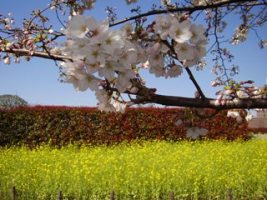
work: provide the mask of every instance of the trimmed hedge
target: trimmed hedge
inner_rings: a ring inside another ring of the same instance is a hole
[[[104,113],[94,108],[67,107],[37,106],[35,107],[21,107],[10,110],[0,110],[0,146],[21,145],[26,145],[32,147],[42,144],[49,144],[55,146],[63,146],[71,143],[92,144],[113,144],[125,141],[130,141],[138,139],[153,140],[178,140],[186,138],[186,130],[188,126],[193,126],[202,127],[208,129],[209,131],[206,137],[212,139],[222,139],[233,140],[239,138],[246,139],[249,133],[246,121],[238,125],[235,119],[226,117],[226,111],[222,111],[213,117],[203,119],[195,116],[190,110],[186,109],[156,108],[136,108],[128,109],[124,114],[118,113]],[[185,123],[176,126],[175,122],[179,119],[183,120]],[[205,114],[211,114],[211,111],[207,110]]]
[[[249,131],[255,133],[259,133],[266,134],[267,132],[267,128],[249,128]]]

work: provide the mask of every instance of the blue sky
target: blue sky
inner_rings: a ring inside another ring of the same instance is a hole
[[[76,92],[71,84],[63,83],[59,82],[59,69],[55,66],[54,62],[37,58],[33,58],[30,62],[23,62],[16,64],[5,65],[0,62],[0,95],[5,94],[17,94],[31,104],[79,106],[96,106],[96,101],[93,92],[89,91],[83,92]],[[258,86],[266,84],[267,72],[267,49],[262,50],[258,48],[258,42],[254,34],[250,32],[249,38],[244,44],[230,47],[235,57],[234,63],[240,66],[240,73],[236,80],[254,80]],[[144,71],[144,74],[148,86],[157,88],[159,94],[174,95],[191,97],[194,95],[195,89],[185,72],[181,77],[175,79],[155,78]],[[19,0],[1,0],[0,14],[6,14],[11,11],[16,19],[18,18],[17,25],[19,25],[19,21],[25,17],[29,16],[31,10],[38,8],[43,8],[50,2],[45,0],[40,1],[32,0],[23,1]],[[207,57],[208,65],[204,71],[194,73],[205,94],[210,97],[214,97],[215,90],[210,87],[211,81],[215,78],[211,71],[212,62],[210,57]],[[112,1],[106,0],[98,0],[96,4],[96,8],[87,13],[99,19],[104,19],[106,15],[104,9],[107,4]],[[119,19],[129,16],[130,7],[122,0],[115,0],[111,3],[117,8],[119,15]],[[260,31],[262,36],[267,36],[267,29],[266,26]],[[143,3],[144,11],[148,9],[151,5]],[[231,23],[237,24],[237,20],[231,20]],[[234,24],[229,24],[233,28],[234,30]],[[52,24],[57,25],[56,21]],[[159,2],[155,0],[150,2]]]

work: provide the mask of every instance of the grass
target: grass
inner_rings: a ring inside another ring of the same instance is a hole
[[[177,199],[227,199],[227,192],[230,190],[234,199],[267,199],[267,140],[256,139],[246,142],[239,141],[233,142],[220,141],[182,142],[177,143],[167,142],[143,142],[130,144],[123,144],[111,147],[102,146],[92,147],[80,147],[73,145],[59,149],[54,149],[47,146],[43,146],[35,150],[30,150],[24,147],[0,148],[0,194],[1,200],[10,199],[10,191],[12,187],[16,186],[19,199],[56,199],[58,191],[63,191],[64,199],[110,199],[109,194],[114,190],[116,199],[167,199],[171,191]]]

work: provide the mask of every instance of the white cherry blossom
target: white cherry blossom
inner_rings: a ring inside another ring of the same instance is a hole
[[[3,61],[4,63],[4,64],[8,65],[12,62],[11,61],[9,56],[6,56]]]
[[[78,63],[78,62],[73,63],[71,62],[66,62],[61,64],[64,71],[66,78],[66,82],[69,82],[73,84],[74,88],[78,91],[84,91],[88,89],[95,90],[97,90],[99,87],[99,81],[101,80],[92,75],[86,73],[85,69],[82,62]]]
[[[138,60],[137,53],[136,49],[132,48],[130,48],[123,52],[119,60],[120,63],[124,66],[126,67],[124,68],[130,68],[131,64],[137,64],[137,58]]]
[[[99,63],[94,63],[92,64],[86,64],[86,69],[88,74],[92,74],[98,71],[99,71],[99,70],[101,66],[101,64]]]
[[[110,102],[111,102],[111,98],[105,90],[101,89],[102,90],[97,90],[95,93],[96,97],[98,101],[98,108],[100,111],[109,112],[115,112],[115,108],[114,107]]]
[[[251,121],[253,119],[253,115],[248,113],[246,117],[245,116],[246,121]]]
[[[166,73],[165,68],[161,66],[152,66],[154,67],[150,67],[149,70],[150,73],[155,74],[156,77],[165,77]]]
[[[105,53],[112,55],[115,53],[118,54],[118,51],[121,51],[124,46],[124,41],[122,37],[121,32],[117,31],[119,32],[109,32],[109,33],[106,38],[105,38],[101,44],[101,48],[104,54]]]
[[[67,82],[71,82],[76,90],[79,91],[84,91],[88,89],[95,90],[97,90],[98,89],[99,79],[91,75],[85,74],[87,73],[82,73],[81,71],[77,71],[73,73],[68,75],[66,79]]]
[[[166,6],[171,5],[172,1],[171,3],[171,0],[161,0],[161,4],[162,6]]]
[[[158,56],[161,52],[161,44],[158,42],[156,42],[156,43],[146,49],[146,50],[149,55]]]
[[[239,99],[240,97],[241,99],[244,98],[248,98],[249,97],[248,94],[241,90],[237,91],[236,93]]]
[[[145,48],[144,48],[137,44],[139,43],[136,42],[131,43],[135,46],[134,47],[137,51],[138,62],[140,63],[144,63],[143,64],[147,62],[149,57],[149,55]]]
[[[96,64],[98,63],[100,65],[104,65],[106,61],[106,56],[102,51],[102,50],[99,45],[94,45],[96,44],[88,46],[87,51],[87,53],[85,57],[85,62],[88,64]]]
[[[183,43],[188,41],[191,38],[192,34],[190,30],[190,28],[191,24],[189,20],[185,20],[181,22],[180,23],[178,19],[173,19],[172,22],[172,24],[169,30],[169,34],[172,39],[179,43]]]
[[[99,69],[98,74],[99,72],[99,76],[104,77],[108,80],[111,81],[115,78],[115,72],[117,68],[118,70],[118,63],[113,61],[107,61],[105,65]]]
[[[194,5],[201,6],[205,6],[213,3],[224,2],[229,0],[192,0],[192,2]]]
[[[130,88],[132,84],[130,80],[131,79],[135,77],[135,75],[133,71],[131,70],[127,70],[123,72],[119,72],[118,76],[115,82],[115,86],[118,90],[118,91],[122,93],[123,92],[125,92],[127,88]]]
[[[83,0],[84,6],[85,4],[86,9],[90,9],[94,7],[96,0]]]
[[[242,118],[239,112],[234,110],[229,110],[227,113],[227,117],[230,117],[236,119],[237,122],[240,123],[242,122]]]
[[[88,49],[90,48],[89,43],[90,42],[88,38],[77,38],[73,39],[70,39],[66,42],[64,47],[61,49],[63,54],[69,55],[76,58],[77,59],[83,59],[88,53]]]
[[[109,112],[119,112],[124,113],[127,106],[127,104],[123,102],[116,100],[109,95],[107,93],[105,90],[97,90],[95,93],[96,96],[98,101],[99,101],[98,105],[98,109],[102,111]]]
[[[89,27],[88,27],[91,21],[91,17],[88,18],[80,15],[75,15],[77,16],[73,16],[69,23],[67,28],[65,32],[68,37],[76,37],[81,38],[85,37],[85,36],[89,31]]]
[[[194,49],[194,59],[197,59],[199,61],[204,57],[205,57],[207,53],[206,48],[206,40],[202,40],[197,43],[196,44],[193,49]]]
[[[150,54],[148,62],[149,70],[149,72],[155,74],[156,77],[165,76],[165,71],[164,64],[165,66],[164,59],[164,58],[160,50],[161,50],[161,45],[158,43],[157,43],[151,47],[147,50],[148,54]]]
[[[164,59],[161,53],[157,53],[150,55],[148,62],[149,60],[149,64],[150,68],[156,67],[160,68],[164,67]]]
[[[194,58],[194,46],[192,46],[187,43],[177,43],[174,48],[175,48],[175,51],[179,60],[181,61],[188,60],[193,60]]]
[[[234,44],[235,45],[245,41],[246,40],[248,35],[249,29],[247,26],[242,24],[241,26],[240,24],[240,26],[236,28],[234,36],[232,38],[232,44]]]
[[[191,127],[187,129],[186,137],[188,138],[197,139],[198,137],[207,135],[208,131],[208,130],[204,128],[195,127]]]
[[[122,36],[126,38],[129,37],[133,32],[134,34],[133,29],[133,28],[131,24],[130,23],[126,23],[121,29],[122,33]]]
[[[190,42],[194,44],[198,43],[199,41],[206,40],[205,33],[205,28],[201,25],[192,24],[190,28],[190,30],[192,34],[191,39],[190,37]]]
[[[109,27],[108,20],[105,20],[100,22],[96,21],[93,17],[89,16],[75,15],[70,20],[66,30],[62,31],[69,37],[74,39],[79,38],[83,38],[88,37],[86,38],[91,38],[90,42],[93,43],[100,43],[107,37],[109,32],[108,33]]]
[[[127,105],[128,104],[124,103],[118,101],[114,101],[113,104],[112,104],[115,109],[116,112],[124,113],[127,106]]]
[[[183,71],[183,67],[179,65],[175,65],[177,64],[174,65],[173,64],[169,70],[168,69],[165,76],[166,78],[169,77],[176,77],[181,75]]]
[[[109,102],[99,102],[98,104],[98,108],[100,111],[109,112],[115,112],[116,111],[113,105]]]
[[[162,40],[166,40],[169,34],[169,31],[172,25],[172,23],[171,25],[172,19],[173,17],[170,15],[160,15],[156,17],[154,28],[155,32],[159,34]]]
[[[110,98],[110,97],[106,91],[102,89],[97,90],[95,91],[95,95],[98,101],[101,102],[108,102]]]

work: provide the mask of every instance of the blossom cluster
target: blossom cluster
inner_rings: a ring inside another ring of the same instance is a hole
[[[0,60],[3,60],[3,63],[9,65],[13,60],[15,63],[19,63],[21,58],[23,58],[29,62],[36,52],[46,51],[44,53],[50,54],[59,53],[52,50],[56,46],[54,40],[62,35],[62,33],[53,30],[53,26],[47,26],[46,22],[50,21],[41,10],[36,10],[32,12],[32,17],[29,19],[25,19],[21,28],[18,28],[15,20],[12,13],[8,13],[6,16],[0,14]],[[43,23],[38,24],[39,21],[42,21]],[[40,54],[45,55],[43,52]]]
[[[50,4],[49,5],[50,9],[53,10],[57,9],[61,10],[62,6],[63,5],[69,8],[70,8],[70,12],[67,14],[74,15],[78,13],[81,14],[85,12],[83,11],[89,10],[95,7],[96,0],[75,0],[77,1],[69,0],[52,0]]]
[[[131,79],[135,78],[135,73],[133,69],[133,65],[137,64],[137,51],[135,46],[127,40],[128,33],[126,28],[117,31],[109,29],[108,21],[97,22],[94,18],[77,15],[71,19],[65,31],[65,33],[68,39],[63,49],[63,53],[71,57],[73,61],[65,62],[62,65],[66,75],[67,81],[72,83],[77,90],[82,91],[89,89],[95,91],[97,99],[99,100],[99,108],[102,110],[115,111],[115,102],[118,104],[119,101],[112,102],[112,98],[109,98],[114,94],[106,92],[103,88],[103,85],[109,85],[117,90],[117,92],[121,93],[131,88]],[[126,106],[120,104],[118,112]]]
[[[137,94],[139,88],[134,87],[132,80],[139,77],[138,70],[140,68],[148,69],[150,73],[154,74],[158,77],[176,77],[182,74],[183,67],[190,67],[199,64],[201,60],[206,54],[206,50],[205,46],[207,42],[204,34],[205,30],[203,26],[192,24],[189,19],[183,16],[173,15],[166,15],[158,16],[154,22],[147,28],[141,27],[139,31],[130,24],[127,24],[119,30],[114,30],[109,27],[108,20],[101,21],[97,21],[92,17],[77,15],[72,17],[65,30],[64,33],[68,38],[62,50],[63,54],[71,58],[72,61],[63,62],[62,65],[67,82],[72,83],[77,90],[82,91],[89,89],[94,91],[99,102],[99,109],[106,111],[118,111],[123,112],[126,106],[126,101],[122,98],[121,94],[126,91]]]
[[[235,45],[245,41],[246,40],[248,35],[249,27],[243,24],[239,26],[238,26],[235,31],[234,36],[233,35],[231,43]]]
[[[15,21],[13,17],[12,18],[12,13],[8,13],[8,16],[4,16],[0,14],[0,28],[2,28],[8,31],[12,29]],[[7,48],[9,48],[12,44],[8,41],[0,37],[0,52],[4,49]],[[10,65],[11,61],[9,54],[7,54],[3,56],[0,54],[0,60],[3,60],[3,63],[8,65],[9,63]]]
[[[206,54],[206,49],[207,39],[205,35],[205,28],[201,25],[191,24],[191,23],[187,16],[167,15],[161,15],[156,18],[154,28],[155,33],[159,36],[160,41],[171,41],[172,47],[171,45],[172,54],[169,53],[170,48],[166,46],[166,42],[161,44],[155,43],[152,48],[150,52],[150,60],[149,58],[150,66],[150,72],[154,73],[158,76],[165,76],[175,77],[181,74],[182,69],[180,65],[175,65],[176,63],[171,58],[175,57],[174,58],[179,61],[182,66],[186,67],[190,67],[201,63],[202,59]],[[159,54],[164,55],[170,56],[170,69],[166,71],[163,67],[166,57],[162,56],[158,56]]]
[[[265,98],[266,96],[266,94],[265,87],[260,88],[255,85],[254,81],[251,80],[236,82],[232,80],[230,80],[227,86],[224,86],[223,90],[221,90],[216,93],[217,97],[216,102],[217,105],[222,105],[226,104],[227,101],[232,101],[237,102],[241,99],[252,98],[254,99],[259,98]],[[217,84],[215,81],[211,84],[214,86],[218,85]]]

